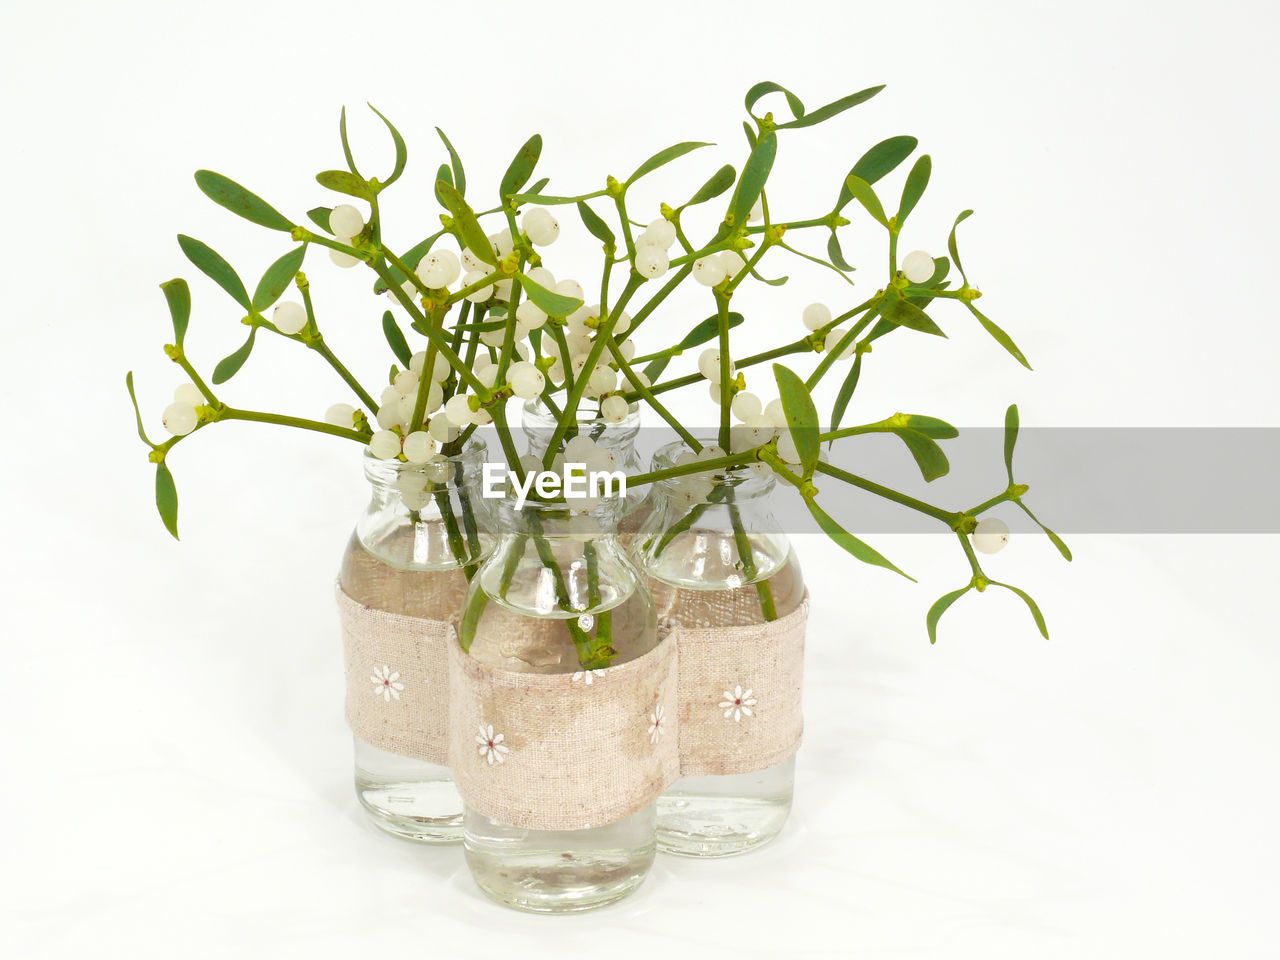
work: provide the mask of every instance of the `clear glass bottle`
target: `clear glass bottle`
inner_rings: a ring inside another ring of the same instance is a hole
[[[574,673],[584,669],[577,647],[607,640],[614,651],[613,666],[641,657],[658,644],[656,621],[644,577],[618,542],[617,525],[623,508],[621,499],[604,500],[587,513],[570,513],[563,504],[528,502],[518,509],[513,499],[491,499],[487,502],[497,544],[471,583],[459,638],[472,657],[492,667],[515,672],[546,674]],[[602,906],[630,894],[647,876],[655,855],[656,806],[652,803],[629,817],[600,827],[578,830],[523,830],[489,818],[468,807],[465,814],[464,850],[472,876],[487,895],[506,905],[533,912],[570,912]]]
[[[378,459],[365,452],[364,471],[372,486],[372,498],[358,521],[342,558],[339,579],[346,596],[363,605],[411,617],[450,620],[460,613],[468,584],[464,568],[480,563],[492,539],[477,526],[471,488],[487,455],[484,443],[474,439],[460,454],[423,465]],[[453,843],[462,841],[462,802],[448,767],[388,752],[355,738],[355,793],[375,825],[402,838],[435,843]]]
[[[776,478],[761,464],[692,475],[655,483],[653,510],[640,532],[636,548],[640,562],[647,573],[657,615],[687,628],[747,626],[786,616],[801,605],[805,590],[799,564],[768,503]],[[705,858],[741,853],[777,837],[790,811],[794,784],[794,756],[767,768],[742,774],[680,778],[658,801],[658,847],[665,852]],[[663,470],[690,459],[687,446],[678,440],[657,450],[650,469]],[[762,599],[772,606],[773,616],[766,617]]]
[[[609,422],[602,419],[597,408],[589,404],[580,405],[578,412],[578,434],[590,437],[598,445],[613,453],[618,469],[629,475],[644,472],[644,465],[635,447],[641,420],[638,403],[632,403],[625,418],[617,422]],[[527,435],[527,453],[541,460],[544,455],[557,427],[557,419],[538,397],[525,402],[522,412],[522,427]],[[623,516],[619,522],[619,534],[624,546],[628,548],[650,511],[649,485],[628,490]]]

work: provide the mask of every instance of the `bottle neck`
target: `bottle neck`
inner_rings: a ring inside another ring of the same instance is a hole
[[[480,474],[487,450],[484,443],[475,439],[459,454],[415,465],[397,460],[380,460],[365,453],[364,469],[372,489],[371,500],[357,524],[356,534],[362,546],[379,560],[401,568],[419,570],[444,570],[475,565],[487,554],[491,540],[481,530],[471,492],[474,480]]]

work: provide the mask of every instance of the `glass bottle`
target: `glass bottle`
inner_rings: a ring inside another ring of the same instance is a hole
[[[621,498],[602,500],[591,511],[570,513],[565,505],[530,501],[518,508],[513,498],[486,501],[497,543],[472,581],[459,634],[464,650],[484,664],[505,671],[542,674],[576,673],[584,669],[575,640],[584,646],[606,639],[615,652],[610,665],[618,665],[642,656],[658,644],[656,621],[644,578],[619,543],[617,527],[623,504]],[[533,912],[570,912],[602,906],[628,895],[647,877],[655,855],[656,805],[652,804],[614,823],[579,831],[522,829],[493,820],[467,806],[463,849],[472,875],[485,894],[505,905]]]
[[[787,538],[773,515],[769,501],[776,480],[766,466],[758,464],[674,478],[654,483],[653,510],[639,534],[636,550],[649,581],[657,615],[687,628],[747,626],[783,617],[799,608],[805,592],[801,570]],[[790,811],[794,784],[794,756],[767,768],[743,774],[682,777],[658,801],[658,848],[664,852],[703,857],[726,856],[746,851],[777,837]],[[650,469],[664,470],[693,459],[684,443],[678,440],[657,450]],[[771,604],[773,616],[766,616],[764,604]]]
[[[470,490],[474,477],[478,476],[486,455],[485,443],[473,439],[460,454],[421,465],[378,459],[366,452],[363,467],[374,492],[344,551],[339,578],[343,591],[356,603],[406,616],[446,621],[457,617],[469,583],[463,568],[479,564],[491,539],[477,527]],[[462,841],[462,801],[448,767],[385,751],[355,737],[355,793],[375,825],[402,838],[437,844]]]
[[[636,441],[640,428],[639,403],[631,403],[626,418],[616,422],[605,421],[594,406],[587,404],[580,406],[578,412],[578,432],[613,453],[617,468],[629,475],[643,473],[643,462],[636,449]],[[522,426],[526,434],[528,454],[539,459],[544,456],[557,425],[557,418],[538,397],[525,402],[522,412]],[[619,536],[627,549],[650,511],[649,485],[628,490],[622,518],[619,522]]]

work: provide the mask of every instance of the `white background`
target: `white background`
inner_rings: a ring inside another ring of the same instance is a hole
[[[1037,368],[1022,371],[964,315],[937,311],[951,339],[904,338],[869,359],[856,407],[871,420],[900,409],[939,414],[963,426],[995,425],[1011,400],[1031,426],[1277,425],[1274,306],[1277,7],[1269,3],[1008,3],[257,4],[5,3],[0,19],[3,310],[0,345],[4,526],[0,726],[7,779],[0,797],[0,951],[11,957],[435,956],[990,957],[1274,956],[1277,881],[1275,538],[1075,536],[1070,567],[1041,538],[1021,537],[988,566],[1040,598],[1054,639],[1042,641],[1013,596],[968,597],[950,612],[932,649],[922,624],[928,604],[967,575],[948,537],[881,537],[876,543],[922,581],[918,586],[848,562],[824,541],[799,544],[815,603],[795,814],[780,841],[752,856],[713,864],[661,859],[642,891],[621,905],[578,918],[529,918],[491,905],[474,890],[458,851],[403,846],[364,825],[353,798],[331,577],[365,492],[355,449],[330,439],[237,423],[210,429],[171,457],[182,501],[180,545],[161,529],[122,381],[132,367],[152,433],[179,374],[158,349],[172,335],[157,283],[178,274],[191,278],[195,307],[188,347],[206,371],[243,338],[236,307],[182,258],[173,235],[189,232],[224,252],[251,284],[286,244],[213,206],[195,190],[190,172],[208,166],[241,180],[294,217],[329,198],[310,178],[340,163],[336,113],[346,103],[361,166],[385,176],[391,152],[365,100],[389,114],[410,141],[410,174],[386,196],[387,236],[404,248],[432,229],[439,124],[463,152],[474,191],[491,190],[519,143],[540,130],[553,191],[582,193],[679,139],[719,142],[654,176],[638,215],[684,199],[721,162],[741,163],[741,94],[759,78],[782,81],[814,106],[870,84],[888,83],[881,96],[824,127],[784,136],[770,198],[787,219],[826,211],[853,159],[882,137],[911,132],[934,158],[934,178],[902,244],[940,252],[956,211],[976,209],[960,233],[969,275]],[[863,218],[845,248],[862,270],[852,294],[827,275],[791,268],[786,287],[753,291],[743,348],[797,336],[802,305],[873,291],[884,257]],[[343,392],[318,359],[266,338],[225,394],[237,404],[318,417]],[[388,360],[365,276],[309,265],[329,339],[364,379],[376,382]],[[567,213],[565,236],[547,257],[557,275],[589,276],[592,262]],[[710,311],[697,300],[652,321],[671,337]],[[698,395],[682,411],[710,411]]]

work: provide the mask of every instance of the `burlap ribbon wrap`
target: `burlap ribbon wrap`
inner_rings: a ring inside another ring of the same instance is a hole
[[[347,680],[347,719],[356,737],[392,753],[450,766],[460,792],[471,808],[495,820],[524,829],[575,830],[616,822],[654,801],[679,776],[748,773],[783,761],[797,750],[802,733],[801,690],[808,595],[796,610],[776,621],[745,627],[686,628],[668,623],[668,636],[646,655],[608,669],[549,675],[504,671],[479,662],[459,649],[451,623],[397,615],[357,604],[338,589],[338,603],[343,630]]]
[[[338,586],[336,592],[343,638],[346,681],[346,717],[353,734],[363,742],[386,751],[435,764],[446,764],[449,717],[448,649],[456,645],[454,627],[448,622],[399,615],[360,604],[350,599]]]
[[[681,776],[740,774],[759,770],[783,761],[797,751],[802,733],[801,696],[804,640],[809,608],[807,593],[797,609],[776,621],[747,626],[696,628],[679,626],[673,633],[679,652],[679,747]]]
[[[450,693],[453,713],[450,737],[450,763],[459,792],[474,810],[503,823],[526,829],[571,830],[601,826],[629,816],[654,801],[679,774],[678,737],[673,719],[677,710],[676,645],[669,636],[642,657],[602,670],[550,675],[502,671],[476,661],[454,644],[450,656]]]

